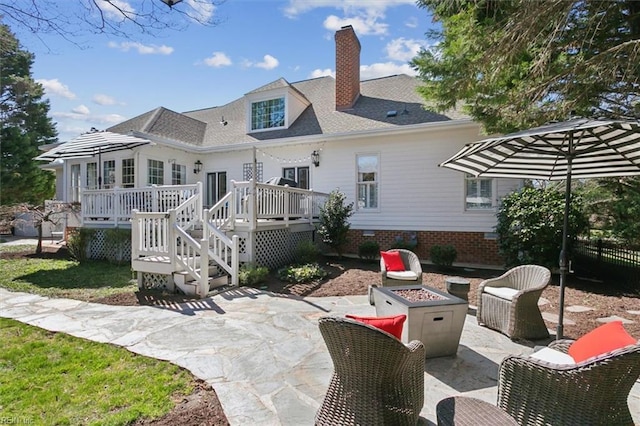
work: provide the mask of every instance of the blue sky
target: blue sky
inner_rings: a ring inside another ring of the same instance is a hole
[[[33,71],[33,77],[43,85],[51,105],[50,114],[57,126],[60,141],[68,140],[94,127],[100,130],[160,106],[180,112],[226,104],[252,90],[281,77],[293,82],[335,73],[335,51],[333,35],[343,25],[353,25],[361,43],[361,78],[366,79],[401,73],[414,74],[407,63],[422,46],[427,46],[425,33],[433,23],[426,10],[417,8],[413,0],[314,0],[264,1],[228,0],[210,11],[211,18],[222,22],[212,27],[192,22],[182,31],[163,31],[152,36],[131,32],[128,39],[105,34],[87,36],[77,40],[79,46],[54,35],[41,34],[37,38],[13,28],[24,47],[36,55]],[[188,8],[188,0],[176,7]],[[128,0],[132,8],[139,0]],[[65,7],[73,7],[74,2],[67,1]]]

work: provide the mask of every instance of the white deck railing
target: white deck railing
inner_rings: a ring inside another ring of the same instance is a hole
[[[232,285],[238,285],[239,265],[239,239],[237,235],[229,238],[225,232],[233,229],[237,219],[252,223],[255,230],[258,219],[283,219],[287,225],[290,220],[302,220],[312,222],[320,214],[320,207],[328,200],[328,195],[307,190],[249,182],[232,182],[232,189],[210,209],[202,209],[202,192],[200,183],[191,188],[179,187],[146,188],[141,191],[157,190],[138,198],[147,200],[146,208],[168,208],[163,212],[149,212],[131,208],[132,242],[132,259],[155,256],[171,263],[173,272],[186,271],[197,283],[197,294],[204,298],[209,290],[209,259],[213,260],[230,275]],[[100,197],[105,194],[96,192],[90,195],[94,213],[96,205],[108,205]],[[202,225],[202,240],[195,239],[186,231]]]
[[[252,193],[253,185],[252,181],[244,182],[232,182],[231,189],[233,197],[231,205],[235,206],[235,217],[250,222],[256,219],[282,219],[286,221],[303,219],[311,222],[319,216],[320,208],[328,200],[329,194],[285,186],[278,186],[259,183],[255,183],[255,198]]]
[[[119,188],[95,190],[84,190],[82,194],[81,210],[83,223],[87,225],[94,223],[114,225],[129,223],[134,209],[140,212],[166,212],[177,207],[196,194],[202,194],[202,185],[201,182],[191,185],[154,186],[143,188]],[[200,200],[200,211],[202,205]]]

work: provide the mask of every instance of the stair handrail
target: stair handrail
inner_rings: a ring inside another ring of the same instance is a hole
[[[209,209],[204,211],[203,216],[206,222],[214,224],[218,229],[227,228],[233,230],[235,222],[236,210],[234,207],[235,203],[234,197],[235,193],[234,191],[230,191],[217,201],[215,205]]]
[[[203,227],[203,243],[206,242],[208,248],[208,257],[213,259],[219,265],[231,276],[232,285],[237,286],[239,282],[239,237],[236,235],[230,238],[212,222],[206,222]]]

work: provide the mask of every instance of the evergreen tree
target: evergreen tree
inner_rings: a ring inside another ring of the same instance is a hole
[[[609,1],[525,0],[501,1],[475,0],[418,0],[418,4],[431,12],[442,27],[427,34],[434,47],[423,51],[411,62],[424,82],[421,92],[428,101],[433,101],[441,111],[461,105],[476,120],[482,123],[488,133],[521,130],[555,120],[565,120],[572,114],[588,117],[640,118],[640,2],[632,0]]]
[[[53,196],[55,192],[55,177],[51,172],[42,170],[33,158],[39,154],[38,146],[55,142],[57,134],[54,125],[48,116],[49,102],[42,99],[44,91],[41,85],[34,81],[31,74],[34,55],[22,48],[7,26],[0,24],[0,88],[0,205],[9,205],[23,202],[41,205],[44,200]]]
[[[340,258],[342,255],[342,248],[347,241],[347,237],[350,226],[348,219],[353,213],[353,203],[345,204],[346,195],[334,189],[330,194],[328,199],[324,206],[320,209],[320,224],[318,228],[318,232],[321,237],[323,242],[336,251]]]

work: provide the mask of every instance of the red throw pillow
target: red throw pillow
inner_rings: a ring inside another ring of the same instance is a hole
[[[403,325],[406,319],[406,315],[403,314],[395,316],[377,317],[364,317],[347,314],[346,318],[352,319],[378,328],[394,336],[398,339],[401,339]]]
[[[380,254],[384,261],[386,270],[389,271],[404,271],[405,269],[404,264],[401,257],[400,252],[394,251],[396,252],[389,252],[381,251]]]
[[[590,358],[630,345],[636,344],[636,340],[631,336],[625,330],[621,321],[614,321],[603,325],[595,329],[581,337],[573,343],[571,345],[568,350],[568,354],[578,363]]]

